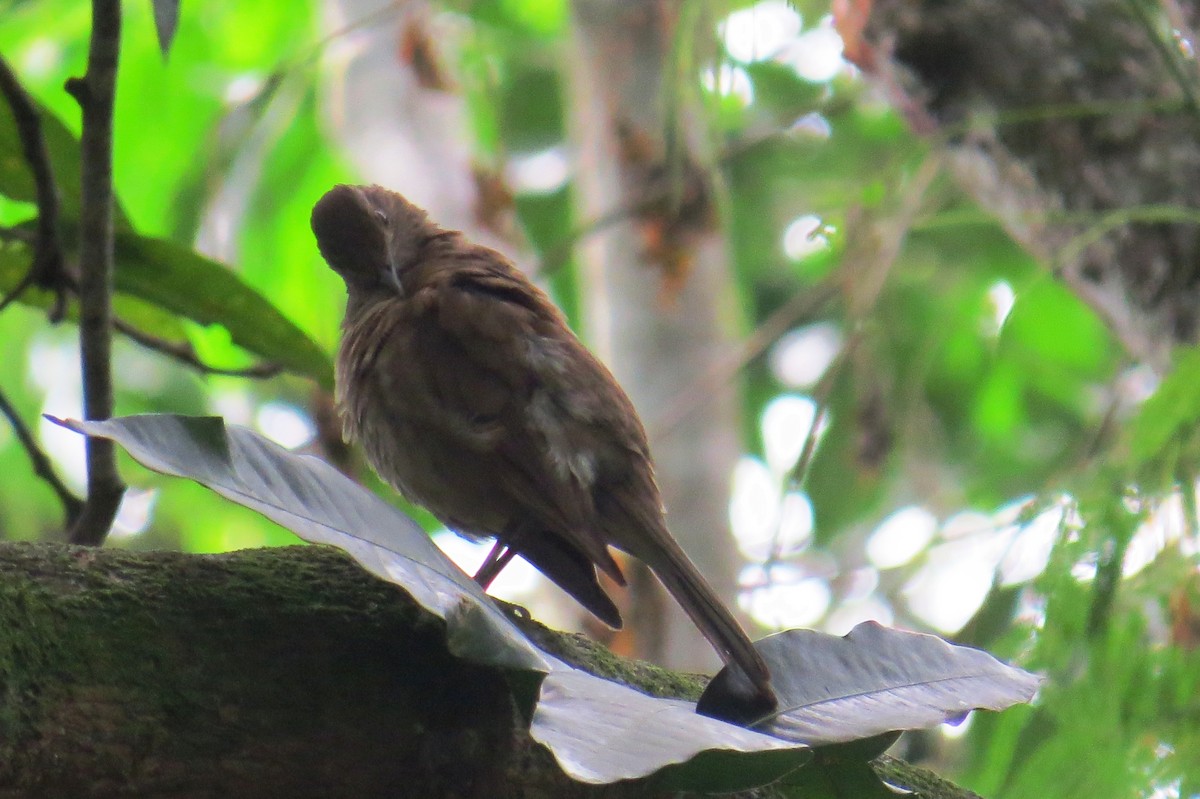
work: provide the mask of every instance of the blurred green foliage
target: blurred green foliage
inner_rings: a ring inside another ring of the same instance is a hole
[[[1139,374],[1099,318],[940,173],[918,197],[911,187],[935,153],[848,70],[826,83],[812,83],[772,59],[739,66],[722,53],[705,29],[700,47],[678,48],[688,97],[702,96],[723,187],[730,258],[749,328],[756,328],[797,296],[832,289],[829,299],[788,320],[793,328],[820,321],[837,323],[847,342],[822,384],[799,388],[782,384],[762,352],[739,374],[748,454],[764,456],[758,430],[763,410],[782,392],[811,391],[829,420],[809,469],[795,478],[815,509],[814,553],[834,560],[843,574],[867,565],[863,545],[878,522],[902,504],[921,503],[943,521],[964,510],[991,512],[1014,502],[1027,503],[1017,529],[1046,507],[1065,507],[1049,561],[1036,577],[993,589],[970,626],[974,642],[1050,677],[1037,705],[975,719],[965,741],[944,744],[945,771],[987,796],[1193,796],[1200,792],[1200,581],[1196,577],[1196,435],[1200,421],[1200,349],[1180,349],[1175,369],[1155,392],[1128,388]],[[123,214],[117,312],[148,333],[191,344],[206,362],[235,367],[275,359],[290,373],[268,381],[204,377],[122,340],[117,349],[118,410],[223,414],[252,425],[269,402],[311,417],[316,384],[327,384],[342,299],[341,283],[319,261],[307,223],[312,203],[334,182],[362,182],[331,138],[321,76],[337,65],[325,55],[355,34],[326,27],[319,4],[185,4],[169,58],[157,49],[150,3],[126,3],[116,124],[115,178]],[[465,101],[478,162],[501,172],[509,155],[568,145],[570,17],[566,0],[448,2],[459,35],[443,64]],[[44,127],[61,186],[66,242],[78,213],[78,109],[61,85],[84,68],[89,20],[86,3],[0,1],[0,49],[45,111]],[[47,323],[48,293],[32,291],[0,314],[0,388],[35,430],[40,412],[72,415],[73,329]],[[194,486],[127,469],[136,487],[157,489],[147,529],[113,544],[204,552],[293,542],[289,533]],[[57,538],[62,513],[6,424],[0,427],[0,536],[10,539]],[[578,306],[566,232],[580,228],[569,186],[514,199],[524,235],[538,257],[563,264],[549,278],[572,320]],[[0,114],[0,222],[17,231],[37,212],[7,107]],[[807,213],[819,218],[829,245],[801,257],[788,256],[782,237],[791,221]],[[856,248],[906,214],[897,255],[874,290],[867,264],[889,257]],[[1121,574],[1144,523],[1171,515],[1183,531]],[[723,64],[743,70],[754,100],[700,90],[702,70]],[[0,241],[0,292],[17,285],[30,259],[29,244],[12,234]],[[900,624],[922,625],[904,606],[904,580],[924,563],[924,553],[907,566],[878,576]],[[827,2],[793,2],[809,31],[820,25]],[[713,4],[691,17],[704,25],[747,3]],[[227,266],[192,252],[199,237]],[[828,130],[792,125],[809,114]]]

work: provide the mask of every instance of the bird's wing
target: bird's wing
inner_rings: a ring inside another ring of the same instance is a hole
[[[445,430],[488,431],[494,434],[486,456],[496,460],[494,480],[547,530],[562,537],[613,578],[623,582],[622,574],[607,549],[605,535],[597,525],[592,491],[597,473],[597,442],[605,431],[593,422],[579,423],[601,404],[587,390],[594,359],[567,364],[562,360],[576,354],[568,345],[572,343],[586,354],[566,329],[564,321],[546,296],[512,268],[492,260],[501,257],[487,250],[484,257],[465,257],[451,265],[430,264],[429,278],[414,300],[419,318],[413,320],[419,362],[408,367],[422,369]],[[571,377],[582,368],[584,377]]]

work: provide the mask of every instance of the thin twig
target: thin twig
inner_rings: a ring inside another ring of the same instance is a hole
[[[1114,484],[1110,499],[1099,522],[1098,528],[1107,530],[1107,538],[1100,547],[1085,630],[1086,637],[1092,641],[1101,638],[1108,629],[1111,614],[1121,582],[1121,575],[1127,550],[1137,525],[1145,519],[1146,507],[1145,503],[1137,516],[1128,515],[1118,498],[1122,495],[1122,486]]]
[[[265,362],[242,368],[233,368],[217,367],[203,362],[188,343],[171,342],[148,333],[117,317],[114,321],[114,329],[142,346],[167,356],[203,374],[207,374],[260,379],[271,378],[281,373],[284,369],[279,363]]]
[[[811,396],[816,405],[813,422],[809,429],[797,460],[783,477],[785,490],[801,489],[806,480],[820,435],[822,426],[828,413],[830,397],[843,368],[855,354],[864,336],[860,331],[853,334],[842,348],[837,357],[826,369],[812,392]]]
[[[6,60],[0,55],[0,90],[12,111],[24,156],[34,181],[38,211],[37,237],[30,272],[0,304],[0,311],[31,285],[63,292],[60,279],[64,268],[62,250],[58,236],[59,196],[37,108]]]
[[[905,240],[925,202],[929,190],[942,168],[943,158],[936,151],[922,162],[907,186],[895,212],[885,219],[864,219],[846,231],[851,244],[838,271],[846,288],[848,320],[854,332],[822,376],[812,393],[816,406],[813,421],[807,432],[799,457],[783,478],[784,493],[802,487],[814,457],[823,422],[828,413],[829,397],[844,366],[854,355],[863,340],[862,324],[874,310],[900,255]],[[777,520],[764,566],[767,574],[780,562],[783,554],[782,512]]]
[[[830,396],[845,365],[853,356],[863,338],[861,332],[856,332],[848,340],[832,363],[828,366],[810,395],[816,406],[812,422],[807,433],[797,460],[783,477],[783,496],[792,491],[801,489],[806,481],[829,410]],[[769,581],[770,569],[781,562],[784,555],[782,502],[766,557],[763,565]]]
[[[47,315],[51,322],[55,324],[62,320],[66,314],[68,298],[72,294],[78,292],[78,283],[66,268],[64,263],[52,281],[55,300]],[[19,300],[26,290],[37,283],[38,274],[36,266],[31,266],[13,290],[0,301],[0,311],[7,307],[10,303]],[[0,227],[0,242],[16,242],[35,247],[37,241],[36,234],[31,235],[28,231],[20,228]]]
[[[716,362],[689,386],[677,393],[675,401],[649,426],[652,440],[659,440],[670,435],[695,412],[712,399],[749,363],[800,321],[818,313],[838,295],[840,289],[835,279],[827,279],[811,289],[796,294],[776,310],[742,343],[737,352]]]
[[[29,287],[33,285],[35,268],[31,268],[22,278],[10,293],[0,300],[0,311],[2,311],[11,303],[19,299]]]
[[[1053,267],[1056,273],[1065,266],[1075,262],[1093,245],[1102,240],[1113,230],[1137,223],[1152,225],[1174,224],[1200,225],[1200,213],[1196,209],[1167,204],[1151,204],[1121,208],[1099,214],[1088,213],[1073,217],[1062,217],[1068,222],[1078,218],[1081,222],[1096,220],[1088,227],[1067,241],[1055,253]],[[1047,217],[1053,221],[1058,217]]]
[[[83,507],[83,501],[74,495],[58,476],[49,458],[36,442],[31,431],[21,418],[4,393],[0,391],[0,412],[7,418],[19,441],[27,453],[33,465],[34,473],[48,484],[58,497],[64,509],[65,521],[65,529],[72,529]]]
[[[69,80],[66,88],[81,105],[83,121],[81,143],[82,175],[80,314],[80,329],[85,419],[106,420],[113,414],[114,400],[111,357],[113,325],[112,303],[114,263],[114,203],[112,173],[113,115],[120,44],[121,0],[92,0],[92,30],[85,78]],[[117,469],[115,444],[110,440],[89,437],[87,441],[88,497],[82,512],[71,532],[71,543],[94,545],[102,544],[114,519],[125,489]]]

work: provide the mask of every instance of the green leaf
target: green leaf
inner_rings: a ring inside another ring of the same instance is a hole
[[[334,382],[330,356],[267,300],[226,267],[183,246],[169,241],[140,236],[131,232],[120,232],[117,236],[116,288],[204,325],[219,324],[227,329],[236,344],[291,371],[312,378],[328,388]]]
[[[258,131],[264,117],[272,106],[287,78],[284,72],[278,70],[266,76],[257,90],[250,98],[231,107],[211,122],[206,139],[200,153],[185,165],[180,175],[172,202],[173,223],[170,238],[181,241],[195,240],[205,212],[217,187],[226,184],[240,156],[260,146]],[[297,112],[289,107],[284,113],[289,116]],[[250,221],[243,218],[243,225]]]
[[[867,762],[831,761],[818,755],[810,766],[795,772],[783,779],[783,794],[801,799],[894,799],[906,793],[891,789],[878,775]]]
[[[1135,464],[1144,464],[1157,457],[1173,442],[1180,433],[1196,426],[1200,419],[1200,346],[1179,347],[1175,353],[1173,369],[1160,385],[1154,395],[1144,402],[1131,426],[1131,450]]]
[[[842,529],[863,518],[878,512],[885,495],[886,482],[880,470],[867,467],[860,462],[863,442],[860,425],[853,410],[858,387],[851,382],[855,377],[843,373],[830,397],[831,419],[813,459],[806,482],[816,524],[815,536],[819,544],[828,544]],[[847,409],[840,414],[837,409]]]
[[[35,103],[40,119],[42,134],[46,144],[53,177],[59,192],[60,214],[64,228],[75,229],[78,223],[82,194],[81,171],[81,152],[79,140],[58,117],[39,104]],[[8,103],[0,103],[0,194],[15,200],[26,202],[37,202],[36,185],[24,156],[14,117]],[[115,200],[114,222],[119,229],[128,226],[127,218],[119,200]]]
[[[264,158],[260,180],[256,183],[245,212],[239,237],[240,272],[246,280],[270,295],[272,301],[324,345],[331,346],[336,339],[345,293],[343,282],[320,258],[309,223],[313,204],[336,183],[355,182],[352,172],[335,157],[336,148],[326,141],[320,129],[316,87],[311,83],[286,82],[278,93],[269,116],[282,112],[293,119]]]
[[[1078,373],[1094,374],[1110,359],[1112,351],[1112,338],[1097,314],[1064,286],[1048,278],[1044,278],[1017,292],[1014,304],[1001,332],[1001,345],[1006,348],[1014,348],[1026,354],[1030,362],[1039,362]]]
[[[1026,424],[1025,407],[1020,377],[1014,365],[1001,361],[989,372],[979,387],[972,413],[975,429],[982,436],[991,441],[998,442],[1011,441],[1022,425]]]
[[[311,378],[327,387],[333,386],[332,363],[326,352],[255,290],[248,286],[226,267],[174,242],[142,236],[132,231],[118,201],[116,212],[116,289],[204,325],[219,324],[226,328],[236,344],[264,359],[281,364],[285,369]],[[79,141],[58,118],[42,109],[42,126],[60,194],[63,226],[69,240],[78,221],[80,192]],[[0,194],[25,203],[37,199],[34,183],[21,153],[20,143],[11,111],[6,104],[0,104]],[[6,273],[13,262],[11,251],[2,258]],[[45,295],[31,298],[33,303],[45,303]]]
[[[115,316],[139,330],[161,339],[174,342],[186,342],[188,333],[183,323],[174,315],[157,306],[132,296],[119,293],[113,299]],[[0,297],[4,297],[14,290],[28,272],[32,261],[32,251],[29,246],[21,242],[0,242]],[[51,309],[56,300],[53,292],[31,286],[24,290],[18,300],[21,304],[44,310]],[[78,321],[78,303],[68,303],[66,318],[72,321]]]

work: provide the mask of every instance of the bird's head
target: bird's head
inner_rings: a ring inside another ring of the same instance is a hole
[[[379,186],[355,186],[342,184],[330,189],[317,203],[312,212],[311,223],[320,252],[331,268],[343,278],[350,292],[390,287],[402,293],[401,278],[404,272],[418,261],[422,248],[438,228],[428,220],[426,212],[396,193]]]

